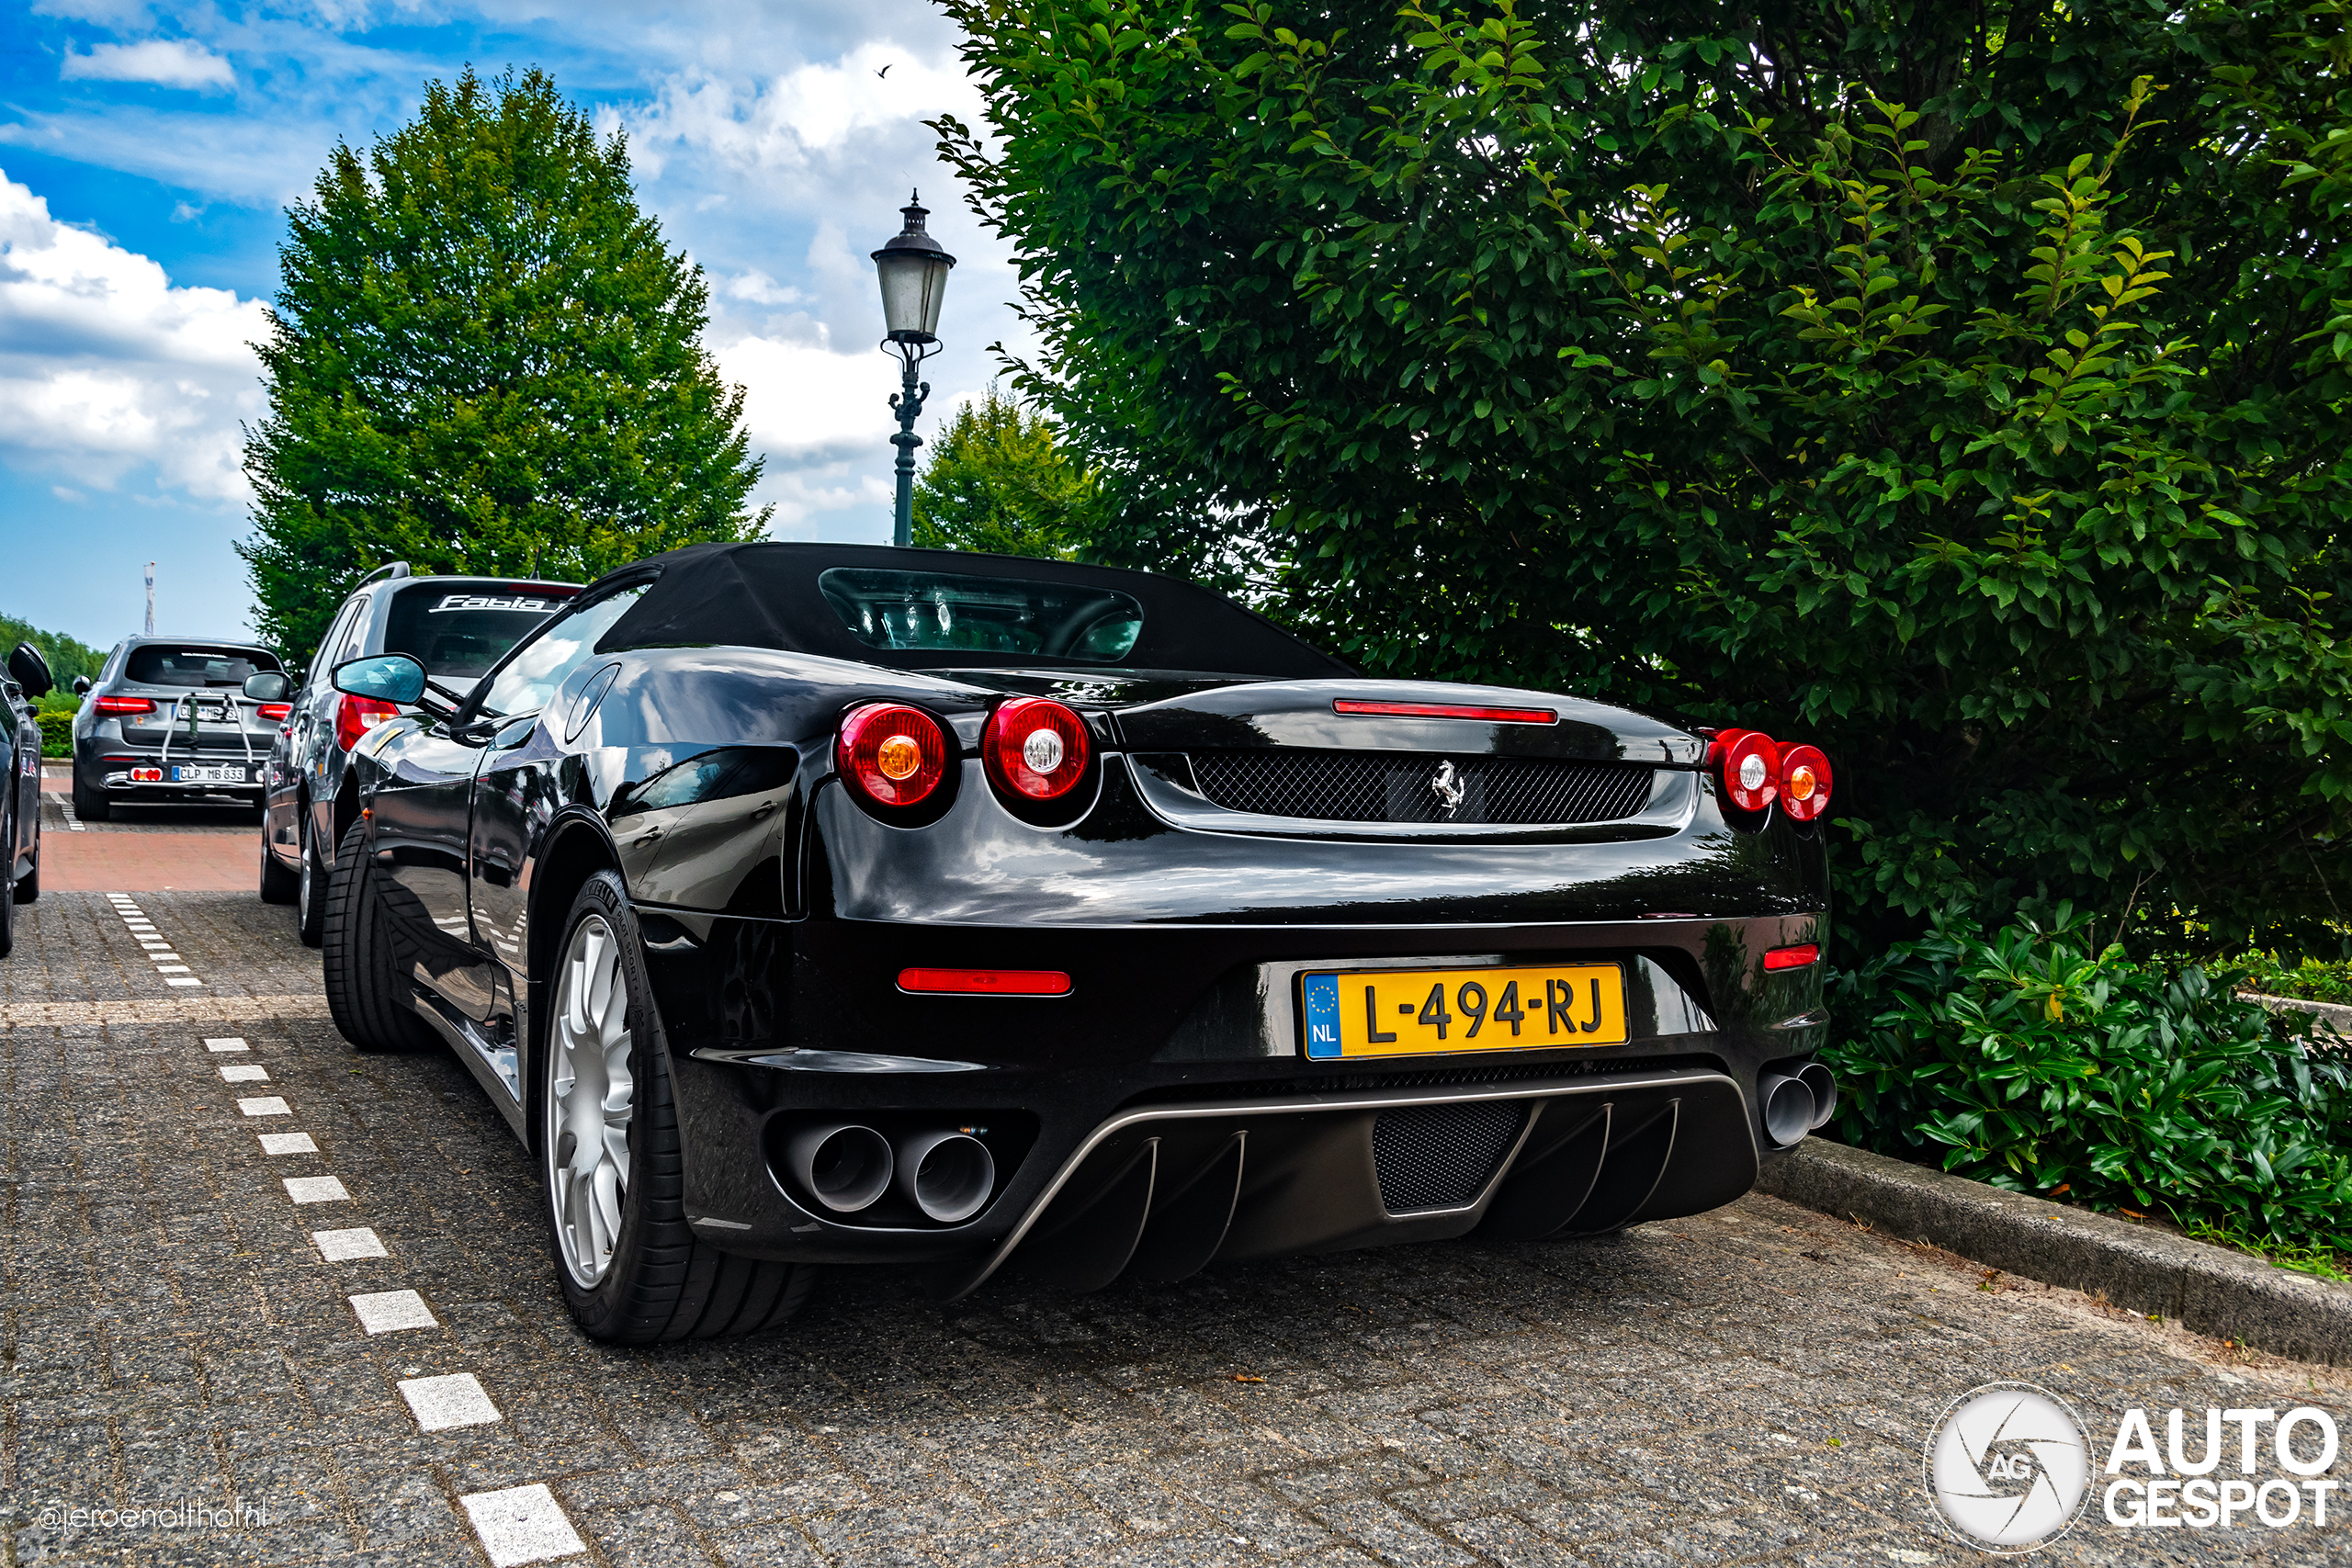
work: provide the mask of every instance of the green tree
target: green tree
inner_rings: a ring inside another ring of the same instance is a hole
[[[291,208],[269,340],[259,346],[268,379],[269,414],[249,435],[245,467],[256,491],[254,536],[238,547],[249,564],[264,637],[298,657],[310,651],[355,577],[394,558],[427,570],[585,579],[639,557],[695,541],[754,536],[768,513],[745,508],[763,465],[748,457],[741,389],[724,384],[700,342],[708,299],[700,270],[664,244],[657,223],[637,207],[623,140],[604,141],[541,72],[481,80],[469,69],[454,85],[428,82],[419,116],[363,155],[339,143],[309,199]]]
[[[2352,73],[2344,1],[1928,8],[1873,0],[1487,0],[1464,9],[1374,0],[1221,6],[1183,0],[948,0],[989,100],[990,140],[938,122],[983,211],[1013,239],[1046,354],[1013,384],[1055,419],[1106,491],[1090,555],[1226,578],[1369,670],[1545,684],[1823,741],[1838,766],[1840,920],[1879,940],[1959,896],[1996,916],[2040,897],[2136,913],[2143,933],[2192,945],[2334,946],[2352,899],[2352,658],[2341,619],[2351,509]]]
[[[53,690],[39,705],[43,711],[76,711],[80,700],[70,691],[72,681],[80,676],[96,677],[104,661],[106,650],[94,649],[64,635],[42,631],[19,617],[0,613],[0,660],[21,642],[30,642],[40,651],[55,682]]]
[[[916,546],[1070,559],[1094,498],[1094,482],[1056,443],[1054,426],[1044,416],[1025,410],[992,385],[980,401],[963,403],[931,446],[931,456],[914,488],[912,539]]]

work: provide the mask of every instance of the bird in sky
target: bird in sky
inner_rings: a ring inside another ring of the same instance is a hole
[[[887,76],[888,71],[891,68],[891,64],[887,64],[876,73],[877,78],[882,78]]]

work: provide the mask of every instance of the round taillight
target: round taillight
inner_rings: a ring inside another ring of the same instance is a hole
[[[1770,807],[1779,793],[1780,760],[1775,743],[1761,732],[1743,731],[1725,748],[1722,761],[1722,776],[1725,793],[1736,807],[1751,812]]]
[[[1781,755],[1779,785],[1781,807],[1788,816],[1801,822],[1819,818],[1829,804],[1833,781],[1832,771],[1824,752],[1808,743],[1789,747]]]
[[[922,710],[900,704],[876,704],[854,709],[843,718],[836,741],[836,768],[852,787],[872,803],[886,807],[910,807],[931,796],[944,777],[950,753],[947,739],[941,724]]]
[[[1071,792],[1086,775],[1091,759],[1091,746],[1084,722],[1075,711],[1057,702],[1041,698],[1017,698],[1002,704],[990,717],[982,739],[983,760],[990,777],[1001,790],[1031,801],[1053,801]]]

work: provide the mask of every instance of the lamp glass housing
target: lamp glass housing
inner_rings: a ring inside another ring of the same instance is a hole
[[[954,262],[942,253],[909,250],[881,251],[876,255],[888,337],[894,342],[929,343],[935,340],[946,278]]]

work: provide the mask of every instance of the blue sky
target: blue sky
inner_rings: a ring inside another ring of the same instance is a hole
[[[944,111],[976,124],[980,102],[955,54],[955,30],[922,0],[818,0],[716,6],[322,1],[313,6],[146,6],[136,0],[0,3],[0,610],[104,648],[140,626],[142,563],[157,561],[159,630],[246,635],[252,602],[232,542],[249,531],[239,427],[263,409],[254,356],[288,204],[303,197],[337,138],[362,147],[411,115],[427,78],[536,64],[631,146],[643,201],[709,276],[715,310],[707,342],[726,375],[746,386],[753,447],[769,460],[759,501],[775,502],[777,536],[880,540],[888,531],[892,363],[874,348],[881,325],[868,253],[894,231],[909,188],[922,187],[934,234],[957,256],[924,430],[989,379],[991,342],[1022,343],[1006,247],[978,227],[920,122]]]

